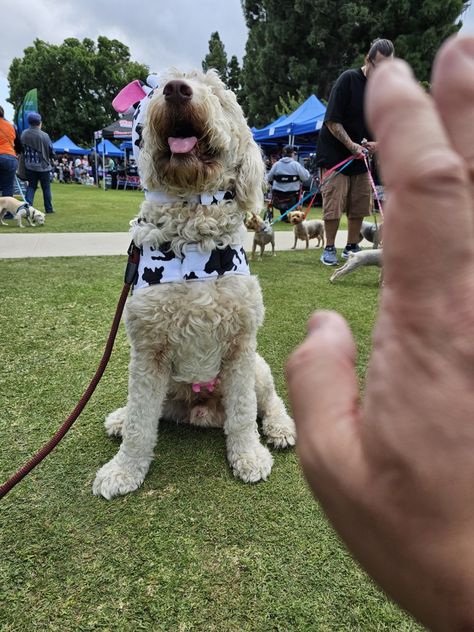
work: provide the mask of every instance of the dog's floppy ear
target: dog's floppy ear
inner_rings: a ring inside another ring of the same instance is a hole
[[[237,169],[237,176],[235,185],[236,189],[236,198],[242,210],[248,212],[253,212],[257,209],[260,210],[263,206],[264,163],[260,149],[253,139],[252,135],[249,129],[248,129],[244,139],[242,139],[239,149],[239,153],[241,161]]]

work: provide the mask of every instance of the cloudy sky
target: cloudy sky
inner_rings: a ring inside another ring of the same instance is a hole
[[[201,66],[201,62],[208,51],[208,44],[211,33],[217,30],[225,46],[228,58],[235,54],[241,62],[244,52],[247,33],[239,0],[116,0],[112,2],[103,0],[1,0],[3,15],[9,16],[9,29],[2,29],[0,52],[0,103],[5,109],[6,117],[12,119],[12,108],[6,101],[8,94],[8,84],[6,77],[12,58],[23,56],[23,51],[36,37],[51,43],[58,44],[68,37],[97,39],[98,34],[118,39],[129,47],[132,60],[147,64],[153,72],[174,65],[186,69]],[[474,33],[474,7],[465,14],[463,32]]]

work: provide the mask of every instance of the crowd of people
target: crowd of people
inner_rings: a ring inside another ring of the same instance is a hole
[[[46,213],[54,213],[51,189],[51,182],[55,181],[62,184],[74,183],[84,185],[99,184],[105,176],[107,187],[116,188],[128,178],[132,178],[133,187],[137,185],[134,179],[138,180],[138,169],[133,156],[127,161],[123,158],[113,158],[92,152],[88,155],[76,156],[55,153],[52,141],[47,133],[42,130],[42,118],[39,112],[30,112],[27,117],[28,127],[19,137],[16,127],[5,119],[4,109],[0,106],[0,196],[11,197],[17,191],[16,178],[26,183],[25,199],[28,204],[33,205],[36,190],[39,184],[42,188],[44,205]]]

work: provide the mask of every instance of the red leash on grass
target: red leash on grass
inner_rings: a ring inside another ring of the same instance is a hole
[[[104,372],[110,358],[123,310],[132,284],[133,284],[138,267],[140,251],[132,241],[128,251],[128,261],[125,273],[124,285],[121,293],[103,355],[95,374],[86,390],[70,415],[51,439],[19,470],[0,487],[0,499],[4,497],[7,493],[29,473],[55,448],[77,419],[92,395]]]

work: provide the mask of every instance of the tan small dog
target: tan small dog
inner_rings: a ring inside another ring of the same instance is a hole
[[[305,214],[301,211],[293,211],[288,214],[289,221],[294,227],[294,245],[291,249],[295,249],[297,244],[298,239],[302,240],[306,242],[306,248],[309,248],[309,239],[318,239],[317,247],[324,247],[324,222],[321,220],[305,220]]]
[[[25,202],[22,202],[13,197],[0,197],[0,221],[2,225],[8,225],[3,219],[6,213],[10,212],[14,217],[17,222],[18,226],[23,228],[22,219],[25,218],[30,226],[41,225],[45,224],[45,214]]]
[[[254,260],[257,246],[260,246],[260,258],[262,258],[266,245],[270,243],[272,247],[272,255],[276,257],[275,248],[275,241],[274,232],[270,224],[254,212],[252,212],[251,216],[245,220],[245,225],[249,230],[254,231],[254,236],[252,248],[251,259]]]

